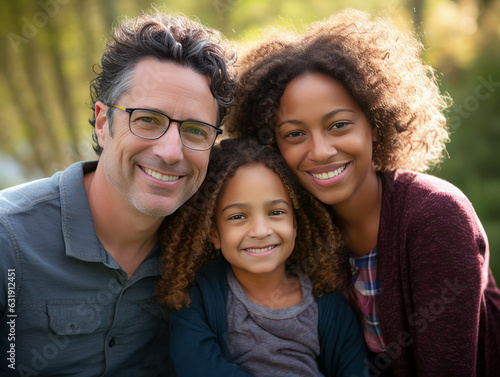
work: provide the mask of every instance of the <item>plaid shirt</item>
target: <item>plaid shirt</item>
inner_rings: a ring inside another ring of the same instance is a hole
[[[350,261],[352,276],[359,307],[363,315],[363,324],[365,340],[370,350],[377,353],[385,350],[385,346],[376,311],[377,303],[380,292],[380,283],[377,277],[377,251],[376,247],[369,254],[359,257],[349,257]]]

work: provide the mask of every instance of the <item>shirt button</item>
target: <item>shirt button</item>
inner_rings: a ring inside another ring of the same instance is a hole
[[[114,338],[112,338],[109,342],[109,344],[108,342],[109,347],[113,347],[115,344],[116,343]]]

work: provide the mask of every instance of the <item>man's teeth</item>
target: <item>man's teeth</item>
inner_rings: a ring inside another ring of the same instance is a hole
[[[333,171],[316,174],[312,173],[312,176],[318,179],[322,179],[323,180],[331,178],[336,176],[342,172],[343,172],[346,166],[347,165],[343,165],[343,166]]]
[[[253,253],[263,253],[268,251],[274,248],[276,246],[274,245],[259,249],[244,249],[247,251]]]
[[[164,181],[175,181],[179,179],[179,176],[164,175],[155,171],[152,170],[148,168],[143,170],[149,175],[157,179]]]

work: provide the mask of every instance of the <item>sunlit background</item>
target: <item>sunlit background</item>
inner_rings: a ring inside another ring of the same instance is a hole
[[[448,156],[439,169],[430,172],[455,184],[470,198],[489,236],[491,251],[491,262],[496,278],[500,278],[500,0],[417,0],[411,1],[389,0],[307,0],[173,0],[165,3],[159,2],[153,4],[162,10],[196,17],[204,24],[222,31],[230,41],[245,42],[258,38],[262,28],[271,25],[280,25],[301,30],[308,24],[346,7],[362,9],[396,21],[401,28],[415,30],[425,47],[423,58],[438,71],[441,88],[453,98],[454,104],[447,114],[452,135],[448,148]],[[0,189],[52,174],[78,160],[97,158],[92,151],[89,100],[89,82],[93,77],[93,66],[98,62],[111,28],[124,16],[133,17],[152,6],[151,1],[129,0],[112,1],[108,0],[0,0]]]

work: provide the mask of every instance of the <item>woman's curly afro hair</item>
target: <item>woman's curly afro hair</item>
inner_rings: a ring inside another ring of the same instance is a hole
[[[326,20],[314,23],[301,35],[276,32],[269,33],[263,42],[247,51],[241,58],[239,72],[239,86],[229,123],[229,131],[240,137],[256,136],[261,142],[273,144],[276,117],[282,95],[288,82],[305,73],[314,72],[325,74],[341,82],[363,111],[372,127],[377,127],[378,136],[373,152],[373,163],[377,171],[392,171],[402,168],[421,172],[441,161],[448,136],[443,110],[450,105],[448,97],[440,94],[434,70],[423,62],[421,57],[422,47],[412,33],[400,31],[389,19],[373,17],[365,12],[349,9],[333,15]]]

